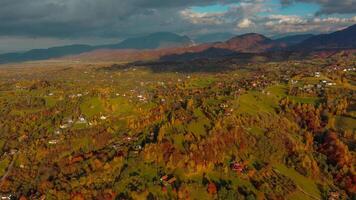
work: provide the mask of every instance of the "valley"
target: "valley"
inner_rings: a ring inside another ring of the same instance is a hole
[[[0,154],[0,193],[4,196],[11,195],[15,198],[46,199],[257,199],[329,199],[333,197],[348,199],[355,195],[355,123],[356,58],[354,54],[340,52],[325,58],[313,57],[301,60],[238,62],[232,58],[183,62],[158,62],[72,61],[58,60],[2,65],[0,69]]]

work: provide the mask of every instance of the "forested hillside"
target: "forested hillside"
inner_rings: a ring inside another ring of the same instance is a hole
[[[141,65],[118,63],[50,63],[24,64],[25,67],[13,66],[0,68],[0,153],[0,193],[5,197],[28,199],[352,199],[356,193],[355,182],[355,111],[355,55],[341,53],[322,59],[317,58],[303,61],[268,62],[258,61],[248,64],[238,64],[224,60],[206,63],[201,61],[180,64],[176,63]]]

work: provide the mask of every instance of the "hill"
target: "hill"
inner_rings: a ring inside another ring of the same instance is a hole
[[[312,50],[329,49],[343,49],[356,48],[356,38],[355,40],[356,32],[356,24],[345,29],[335,32],[328,34],[323,34],[315,36],[312,37],[304,41],[298,45],[294,47],[296,49],[307,50],[314,49]]]
[[[238,36],[237,36],[225,42],[216,44],[215,43],[214,47],[232,50],[239,52],[243,52],[254,53],[261,52],[269,50],[281,48],[282,44],[279,43],[272,40],[272,39],[268,38],[263,35],[255,33],[250,33]]]
[[[43,60],[52,58],[56,58],[65,56],[78,54],[94,50],[96,48],[95,47],[87,45],[70,45],[68,46],[56,47],[45,49],[35,49],[22,53],[13,53],[1,54],[0,57],[0,63],[21,62],[26,61],[39,60]]]
[[[313,34],[301,34],[297,35],[294,35],[286,36],[275,39],[275,41],[283,43],[289,46],[291,45],[295,45],[300,43],[314,36]]]
[[[136,50],[128,51],[123,49],[107,50],[100,50],[82,54],[78,56],[71,57],[71,59],[76,59],[83,60],[95,58],[97,60],[104,60],[127,61],[150,60],[160,59],[161,60],[170,61],[175,60],[180,61],[200,59],[206,59],[223,57],[236,55],[236,53],[259,53],[282,48],[283,44],[274,41],[262,35],[254,33],[251,33],[233,37],[225,42],[209,43],[186,47],[156,49],[152,50]]]
[[[179,47],[190,46],[194,44],[192,40],[189,37],[185,36],[181,36],[173,33],[167,32],[157,32],[159,33],[154,33],[146,36],[140,37],[130,38],[123,41],[117,44],[111,45],[103,46],[104,48],[123,49],[156,49],[160,48]]]
[[[323,59],[318,58],[276,62],[242,62],[236,58],[246,59],[259,55],[255,53],[238,53],[237,57],[225,57],[215,60],[208,59],[189,62],[137,62],[133,63],[109,62],[98,62],[95,57],[93,62],[47,62],[25,63],[0,67],[0,145],[3,156],[0,160],[0,172],[1,180],[0,194],[11,195],[11,199],[113,199],[271,199],[302,199],[306,200],[325,199],[351,199],[356,192],[354,167],[356,162],[355,152],[356,110],[354,94],[356,89],[353,65],[356,59],[355,55],[344,53]],[[160,50],[141,51],[135,50],[105,50],[109,52],[119,51],[136,54],[143,52],[164,52]],[[214,55],[222,51],[209,47],[206,51]],[[288,53],[286,51],[260,53]]]
[[[214,43],[209,45],[210,44],[205,44],[204,48],[200,48],[203,50],[195,51],[191,50],[181,54],[168,55],[161,58],[161,60],[168,61],[172,61],[176,60],[181,61],[201,59],[212,59],[216,58],[236,56],[242,53],[256,53],[254,54],[270,51],[278,50],[284,47],[284,43],[275,42],[275,41],[260,34],[252,33],[242,35],[233,37],[225,42]]]
[[[43,60],[55,58],[60,58],[65,56],[69,56],[76,55],[88,52],[95,50],[104,49],[138,49],[136,50],[151,49],[185,47],[193,45],[192,41],[189,37],[185,36],[181,36],[173,33],[163,32],[155,33],[146,36],[134,38],[127,39],[117,44],[95,46],[85,45],[72,45],[66,46],[56,47],[45,49],[35,49],[25,52],[18,53],[14,53],[0,54],[0,63],[5,63],[18,62],[39,60]]]
[[[222,42],[234,37],[235,35],[231,33],[226,32],[222,32],[220,33],[214,33],[201,35],[194,38],[194,41],[199,44],[208,43],[218,42]]]
[[[82,60],[95,58],[99,60],[116,60],[125,61],[150,60],[162,58],[170,60],[172,59],[185,60],[204,58],[212,58],[236,55],[235,53],[266,53],[279,51],[298,52],[309,54],[314,51],[324,51],[333,50],[352,49],[356,48],[356,42],[355,38],[356,32],[356,24],[343,30],[332,33],[313,36],[308,34],[289,36],[273,40],[260,34],[252,33],[236,36],[224,42],[207,43],[196,45],[189,37],[167,32],[160,32],[141,37],[130,38],[116,44],[96,46],[82,45],[75,45],[33,50],[23,53],[12,53],[0,55],[0,63],[18,62],[25,61],[50,59],[70,56],[70,59],[78,59]],[[222,36],[227,36],[227,34],[219,34]],[[217,33],[215,38],[219,38]],[[214,37],[211,35],[210,39]]]

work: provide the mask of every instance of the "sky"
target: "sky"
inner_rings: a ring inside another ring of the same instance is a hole
[[[10,52],[72,44],[103,44],[116,43],[126,38],[139,36],[155,32],[168,31],[194,38],[205,34],[225,32],[229,32],[237,35],[250,32],[257,32],[270,37],[275,36],[309,33],[319,34],[339,30],[356,23],[356,0],[0,0],[0,53]]]

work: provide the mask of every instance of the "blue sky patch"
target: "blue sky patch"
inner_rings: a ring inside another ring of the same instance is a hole
[[[229,7],[229,5],[215,4],[214,5],[204,6],[194,7],[190,8],[193,10],[191,11],[202,13],[209,13],[224,12],[228,11]]]

